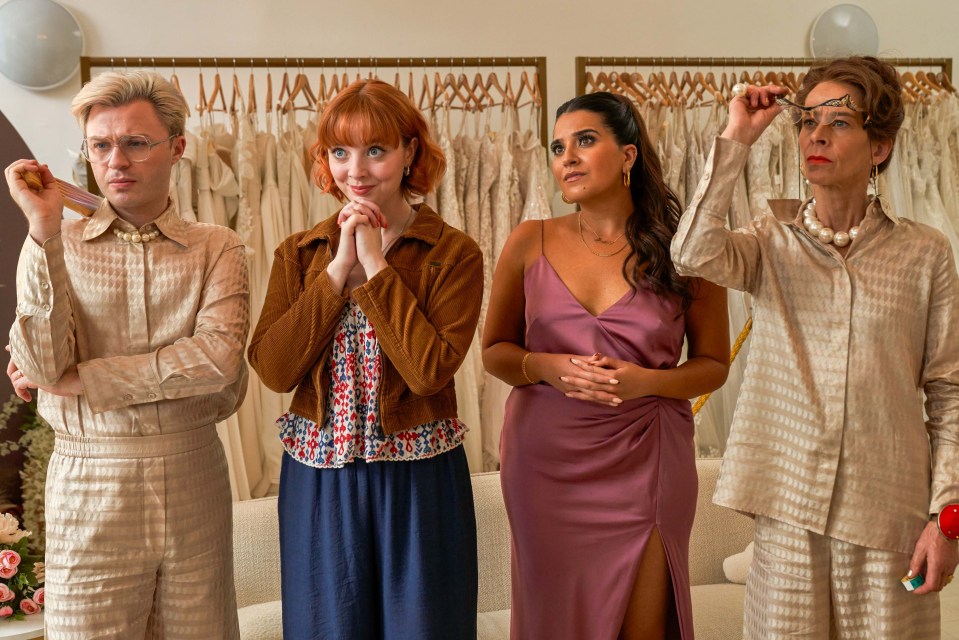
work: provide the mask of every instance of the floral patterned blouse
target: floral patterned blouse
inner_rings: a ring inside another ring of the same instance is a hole
[[[278,419],[281,440],[286,451],[297,461],[318,468],[341,468],[358,458],[367,461],[407,461],[429,458],[451,450],[461,444],[469,428],[456,418],[435,421],[389,435],[384,434],[377,411],[383,357],[373,327],[355,302],[351,300],[345,305],[334,339],[331,360],[332,383],[326,405],[327,409],[322,425],[289,411]]]

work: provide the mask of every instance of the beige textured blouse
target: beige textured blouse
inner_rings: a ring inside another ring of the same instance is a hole
[[[145,436],[182,432],[212,424],[234,413],[246,390],[247,370],[243,356],[249,324],[249,295],[245,251],[236,233],[224,227],[181,220],[172,205],[143,231],[158,229],[161,235],[149,243],[125,243],[112,230],[135,231],[105,201],[89,220],[64,220],[61,233],[40,246],[29,236],[22,247],[17,276],[18,299],[17,318],[9,334],[13,359],[31,380],[54,384],[68,367],[77,363],[85,394],[73,399],[40,393],[40,411],[57,433],[78,436]]]
[[[748,146],[717,138],[694,197],[672,242],[671,256],[681,274],[699,276],[726,287],[750,292],[754,299],[754,327],[747,367],[714,501],[740,511],[763,515],[861,546],[910,553],[929,517],[947,503],[959,501],[959,280],[949,244],[940,231],[897,216],[878,198],[871,201],[858,237],[843,258],[834,247],[815,240],[803,227],[801,214],[785,221],[768,214],[755,218],[752,227],[729,232],[724,226],[735,182],[746,162]],[[929,420],[923,418],[922,391]]]

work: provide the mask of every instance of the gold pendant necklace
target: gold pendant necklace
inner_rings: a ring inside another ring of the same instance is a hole
[[[588,222],[582,218],[582,213],[580,210],[579,214],[581,225],[585,225],[588,230],[593,234],[595,243],[596,242],[607,245],[611,245],[621,239],[625,234],[625,230],[617,237],[611,240],[604,240],[591,226]]]
[[[592,249],[583,234],[583,223],[581,211],[578,213],[579,233],[580,239],[585,247],[594,255],[598,257],[611,257],[623,251],[629,243],[627,242],[623,244],[620,248],[610,253],[600,253]],[[611,241],[607,244],[612,244],[620,239],[625,235],[625,231],[615,240]]]

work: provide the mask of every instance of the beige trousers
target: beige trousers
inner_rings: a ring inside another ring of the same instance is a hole
[[[753,562],[747,579],[744,628],[744,639],[861,640],[940,640],[940,611],[938,594],[916,595],[905,590],[899,580],[908,572],[909,554],[865,548],[811,532],[762,516],[757,516]]]
[[[239,638],[232,567],[231,496],[225,458],[213,424],[190,431],[167,435],[120,438],[80,438],[58,434],[48,470],[46,490],[46,636],[47,640],[138,639],[235,639]]]

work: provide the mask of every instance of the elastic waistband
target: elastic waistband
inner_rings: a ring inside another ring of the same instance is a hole
[[[54,452],[61,455],[86,458],[148,458],[175,455],[200,449],[214,442],[218,438],[214,424],[183,432],[149,436],[109,437],[85,437],[62,434],[56,434],[55,439]]]

